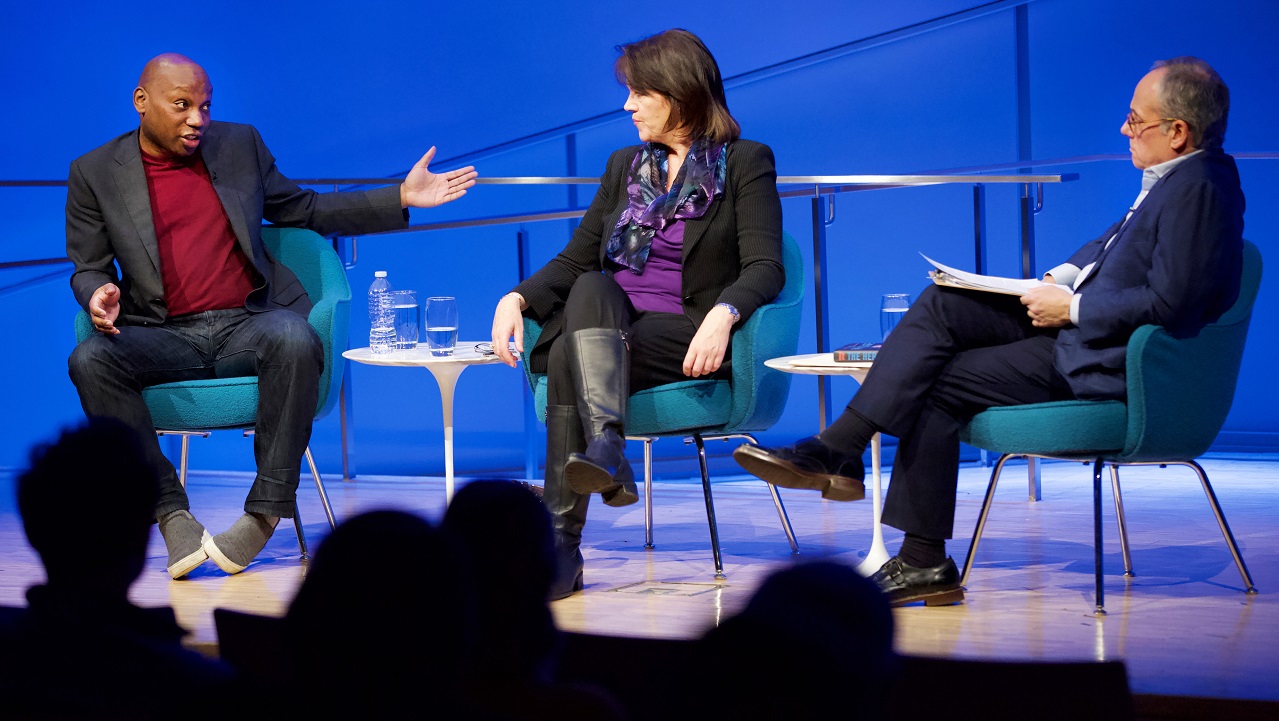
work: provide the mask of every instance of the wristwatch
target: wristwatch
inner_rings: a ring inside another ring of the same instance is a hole
[[[723,307],[729,312],[733,319],[734,324],[740,320],[740,312],[732,305],[725,302],[720,302],[714,307]]]

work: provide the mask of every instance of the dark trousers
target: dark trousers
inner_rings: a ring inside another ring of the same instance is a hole
[[[682,364],[697,328],[686,315],[636,310],[621,287],[607,275],[600,273],[586,273],[579,277],[570,292],[563,309],[564,325],[562,332],[550,345],[547,372],[547,401],[549,405],[576,405],[576,396],[564,339],[574,332],[592,328],[616,328],[625,334],[630,352],[630,393],[669,383],[691,380],[682,373]],[[728,378],[728,366],[726,362],[712,378]]]
[[[577,279],[566,300],[563,331],[550,345],[547,372],[547,406],[578,406],[572,367],[568,359],[566,338],[574,332],[595,328],[614,328],[624,332],[629,349],[630,369],[628,394],[660,385],[683,380],[682,363],[697,329],[689,318],[681,314],[636,311],[623,290],[612,278],[600,273],[587,273]],[[589,504],[590,495],[578,496],[562,486],[564,457],[553,463],[554,455],[585,451],[592,430],[583,423],[581,433],[570,433],[570,429],[552,426],[556,423],[581,423],[580,413],[548,413],[547,473],[544,483],[544,498],[553,499],[553,523],[563,542],[576,548]],[[557,447],[557,439],[578,438],[582,446],[575,448]],[[726,377],[728,366],[726,362],[715,375]]]
[[[1056,331],[1033,327],[1018,297],[934,286],[928,286],[884,344],[864,383],[847,406],[899,440],[881,522],[904,531],[935,539],[952,538],[959,462],[959,430],[972,416],[989,407],[1035,403],[1074,398],[1066,381],[1052,366]]]
[[[169,382],[247,376],[258,376],[259,399],[254,447],[258,473],[245,501],[245,510],[273,516],[293,517],[302,455],[308,445],[318,397],[318,384],[324,361],[322,343],[317,333],[301,315],[285,310],[252,313],[243,308],[199,313],[175,318],[157,326],[120,326],[120,335],[93,334],[76,347],[68,360],[69,372],[87,416],[108,416],[120,419],[137,431],[153,464],[162,471],[161,494],[156,509],[157,518],[176,510],[189,510],[189,502],[172,463],[161,452],[150,413],[141,395],[145,387]]]

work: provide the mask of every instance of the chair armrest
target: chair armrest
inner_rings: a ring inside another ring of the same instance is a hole
[[[747,431],[766,430],[776,422],[784,409],[791,379],[790,375],[768,367],[764,364],[768,359],[795,354],[797,348],[802,308],[798,297],[789,302],[768,304],[760,307],[733,337],[732,378],[732,406],[727,429]]]
[[[81,342],[92,335],[94,331],[92,323],[89,315],[85,310],[81,309],[77,313],[74,320],[74,327],[77,343]]]
[[[1244,334],[1235,326],[1210,325],[1194,338],[1175,339],[1160,326],[1146,325],[1138,328],[1129,340],[1126,357],[1128,421],[1127,444],[1119,459],[1125,461],[1162,460],[1191,460],[1207,451],[1222,427],[1232,404],[1239,367],[1242,359]]]
[[[349,334],[349,300],[344,298],[329,298],[320,300],[314,304],[308,316],[308,321],[320,337],[323,347],[324,369],[320,379],[316,413],[317,420],[328,414],[334,406],[338,398],[346,361],[342,354],[348,346]]]
[[[544,421],[546,416],[546,407],[545,374],[534,373],[527,360],[527,356],[539,339],[543,329],[542,325],[532,319],[525,317],[523,342],[524,350],[520,363],[534,398],[535,412],[539,419]]]

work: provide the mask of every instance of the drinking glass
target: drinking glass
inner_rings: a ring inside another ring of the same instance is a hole
[[[419,339],[420,315],[416,292],[411,290],[396,290],[391,292],[391,303],[394,319],[395,339],[394,346],[395,350],[410,350],[417,346]]]
[[[426,331],[427,343],[432,355],[439,356],[449,356],[453,354],[457,339],[458,323],[458,312],[455,298],[447,296],[437,296],[426,299]]]
[[[906,294],[883,294],[881,302],[880,322],[881,328],[882,340],[886,340],[890,333],[898,324],[910,306],[910,297]]]

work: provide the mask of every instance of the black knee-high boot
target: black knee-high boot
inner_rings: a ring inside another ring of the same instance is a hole
[[[557,573],[549,593],[549,600],[562,599],[583,588],[583,560],[580,550],[580,542],[590,497],[574,492],[564,480],[564,468],[569,455],[583,449],[586,444],[580,419],[575,406],[549,405],[547,409],[547,426],[548,438],[545,479],[542,500],[551,515],[557,561]]]
[[[600,493],[608,506],[625,506],[635,503],[638,498],[633,472],[625,456],[624,423],[629,392],[630,359],[624,336],[619,329],[592,328],[575,332],[567,337],[567,356],[577,398],[577,408],[587,440],[585,453],[571,453],[565,467],[565,480],[571,489],[580,494]]]

